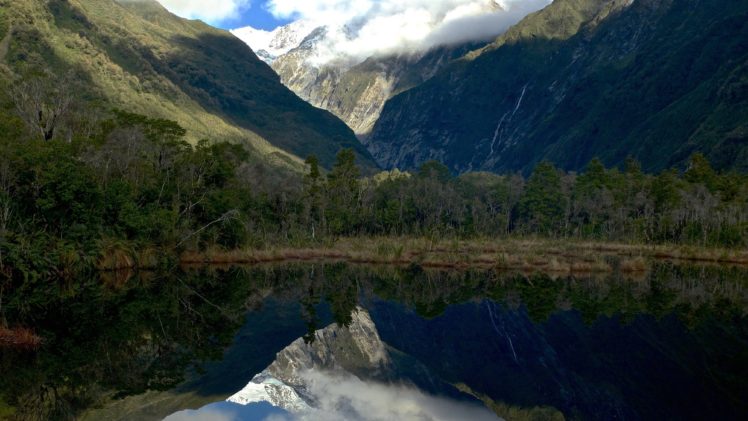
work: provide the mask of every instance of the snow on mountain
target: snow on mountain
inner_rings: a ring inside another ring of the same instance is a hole
[[[270,64],[278,57],[287,53],[301,44],[304,39],[316,29],[319,25],[307,20],[298,20],[287,25],[279,27],[272,31],[268,31],[249,27],[245,27],[232,30],[230,32],[243,41],[253,49],[260,58]]]

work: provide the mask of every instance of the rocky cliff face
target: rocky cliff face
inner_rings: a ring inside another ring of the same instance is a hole
[[[546,158],[567,169],[582,169],[595,155],[609,165],[621,164],[628,155],[639,159],[647,170],[657,170],[682,163],[695,151],[704,152],[718,167],[747,169],[748,98],[744,76],[748,67],[748,3],[711,0],[558,0],[543,10],[529,16],[491,44],[466,56],[424,83],[389,99],[366,144],[381,166],[411,169],[430,159],[441,160],[458,173],[474,170],[500,171],[529,170],[539,161]]]
[[[317,66],[309,60],[314,52],[313,37],[305,43],[274,61],[271,66],[280,75],[282,83],[287,86],[303,99],[315,106],[329,111],[343,120],[358,135],[364,139],[371,130],[378,119],[386,101],[399,92],[424,82],[452,61],[471,49],[477,44],[462,45],[457,47],[440,47],[425,53],[395,55],[383,57],[373,57],[357,64],[339,60]]]
[[[379,117],[386,101],[394,95],[427,80],[448,64],[473,49],[483,46],[488,42],[467,42],[456,45],[437,47],[422,51],[383,54],[363,59],[335,50],[331,40],[349,39],[354,36],[355,30],[348,26],[313,25],[310,21],[299,20],[270,32],[247,28],[231,31],[255,50],[260,58],[270,64],[280,77],[282,82],[300,97],[316,107],[329,111],[344,121],[361,138],[365,138]],[[489,0],[483,5],[484,13],[493,13],[503,10],[499,3]]]

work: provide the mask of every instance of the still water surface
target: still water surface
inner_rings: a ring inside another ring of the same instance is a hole
[[[748,271],[741,268],[657,265],[640,275],[563,276],[514,274],[488,270],[462,271],[428,271],[415,266],[397,268],[320,263],[246,268],[189,268],[166,274],[112,275],[74,284],[37,286],[4,299],[5,314],[35,328],[46,340],[37,353],[2,350],[1,400],[21,414],[47,419],[209,420],[403,420],[720,419],[741,419],[748,411]]]

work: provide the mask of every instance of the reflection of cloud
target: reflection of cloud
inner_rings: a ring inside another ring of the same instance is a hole
[[[361,380],[349,374],[314,371],[305,371],[300,377],[304,384],[305,395],[314,401],[314,409],[301,410],[292,414],[265,403],[254,403],[244,406],[225,402],[209,405],[197,411],[183,411],[167,417],[164,421],[373,421],[387,421],[392,420],[413,421],[494,421],[500,419],[487,409],[469,402],[456,401],[448,398],[429,395],[413,387],[380,383]]]
[[[337,421],[412,420],[427,421],[498,420],[497,416],[485,408],[466,402],[455,401],[444,397],[431,396],[415,388],[398,385],[393,385],[364,381],[349,375],[338,375],[312,371],[302,374],[309,391],[317,400],[317,409],[313,412],[298,414],[296,419],[304,421],[320,421],[324,420]]]
[[[300,338],[277,354],[276,359],[269,367],[254,377],[246,387],[229,398],[226,402],[210,405],[198,411],[185,411],[170,417],[167,421],[187,421],[215,419],[219,421],[248,420],[283,421],[369,421],[402,420],[428,421],[497,420],[496,415],[477,403],[430,395],[414,387],[400,384],[387,384],[370,380],[382,374],[382,370],[395,375],[397,370],[380,338],[376,326],[365,309],[357,307],[347,328],[334,324],[315,332],[315,341],[309,345]],[[371,373],[371,378],[362,380],[350,373],[354,368],[357,373]]]

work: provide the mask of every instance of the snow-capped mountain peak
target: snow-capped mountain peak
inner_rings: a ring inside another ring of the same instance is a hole
[[[303,40],[313,32],[319,25],[307,20],[298,20],[287,25],[279,27],[272,31],[261,30],[249,26],[232,30],[230,32],[243,41],[253,49],[259,57],[270,64],[278,57],[287,53],[301,44]]]

